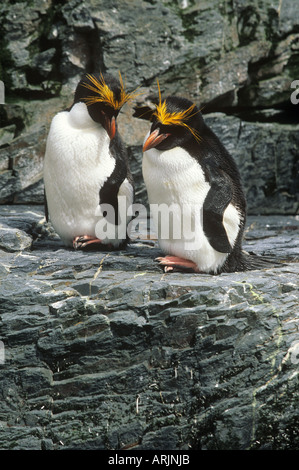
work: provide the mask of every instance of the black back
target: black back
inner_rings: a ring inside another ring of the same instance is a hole
[[[146,109],[142,108],[142,114],[136,110],[135,116],[152,121],[151,132],[159,127],[161,133],[171,132],[171,136],[164,140],[156,148],[160,150],[164,150],[179,146],[183,148],[196,160],[203,170],[206,180],[211,185],[203,205],[203,229],[212,247],[217,251],[230,254],[222,270],[235,270],[242,259],[241,248],[246,216],[246,201],[242,186],[241,179],[236,163],[219,139],[205,122],[199,108],[195,106],[186,122],[189,127],[177,125],[163,125],[155,115],[155,110]],[[238,236],[232,248],[230,244],[223,223],[223,214],[230,202],[236,207],[241,215],[241,219]],[[172,113],[177,113],[187,109],[192,106],[192,102],[184,98],[171,96],[166,98],[167,112]]]

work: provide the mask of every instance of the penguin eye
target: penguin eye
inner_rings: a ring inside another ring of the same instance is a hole
[[[151,132],[156,131],[154,130],[158,129],[160,134],[168,134],[172,133],[173,129],[173,126],[167,126],[162,124],[158,121],[157,121],[152,125],[151,130]]]

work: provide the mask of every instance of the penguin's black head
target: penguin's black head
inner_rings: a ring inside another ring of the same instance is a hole
[[[116,128],[116,119],[122,106],[132,98],[133,93],[126,93],[120,73],[118,79],[109,74],[104,74],[100,73],[100,75],[88,74],[83,77],[77,86],[74,98],[74,104],[78,102],[84,102],[87,106],[90,117],[96,122],[101,124],[106,130],[111,140],[115,136]]]
[[[149,136],[144,144],[143,151],[149,150],[154,147],[160,150],[167,150],[179,146],[185,148],[190,144],[200,141],[200,136],[203,123],[202,115],[196,105],[187,99],[174,96],[168,96],[162,104],[161,100],[160,89],[159,91],[159,103],[152,115],[152,124]]]

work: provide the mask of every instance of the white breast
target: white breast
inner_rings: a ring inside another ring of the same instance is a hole
[[[151,204],[164,202],[170,204],[174,202],[183,203],[192,203],[202,206],[210,186],[205,180],[204,174],[200,166],[184,149],[178,147],[165,151],[160,151],[154,148],[144,153],[143,162],[143,172],[144,180],[148,190],[149,201]]]
[[[142,169],[152,215],[159,240],[160,247],[165,253],[174,255],[194,261],[202,271],[216,271],[225,261],[228,255],[218,252],[212,248],[204,234],[202,226],[202,212],[203,204],[210,187],[205,178],[202,168],[194,158],[182,148],[178,147],[167,151],[159,151],[154,148],[144,153]],[[232,246],[238,233],[239,219],[236,209],[230,204],[224,213],[224,223]],[[163,204],[169,208],[170,218],[164,210]],[[157,205],[162,209],[157,213]]]
[[[88,235],[95,236],[96,210],[99,203],[99,189],[111,174],[115,165],[115,161],[109,153],[109,137],[104,129],[90,118],[85,103],[77,103],[70,112],[62,112],[57,114],[52,121],[47,141],[44,165],[44,179],[46,195],[51,222],[59,235],[67,244],[71,244],[74,237],[80,235]]]

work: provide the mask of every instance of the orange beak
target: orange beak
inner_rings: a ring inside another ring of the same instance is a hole
[[[116,132],[116,121],[114,116],[110,119],[106,117],[105,127],[111,141],[114,137]]]
[[[145,142],[143,146],[143,152],[155,147],[170,135],[171,134],[159,134],[159,129],[157,129],[151,133]]]

